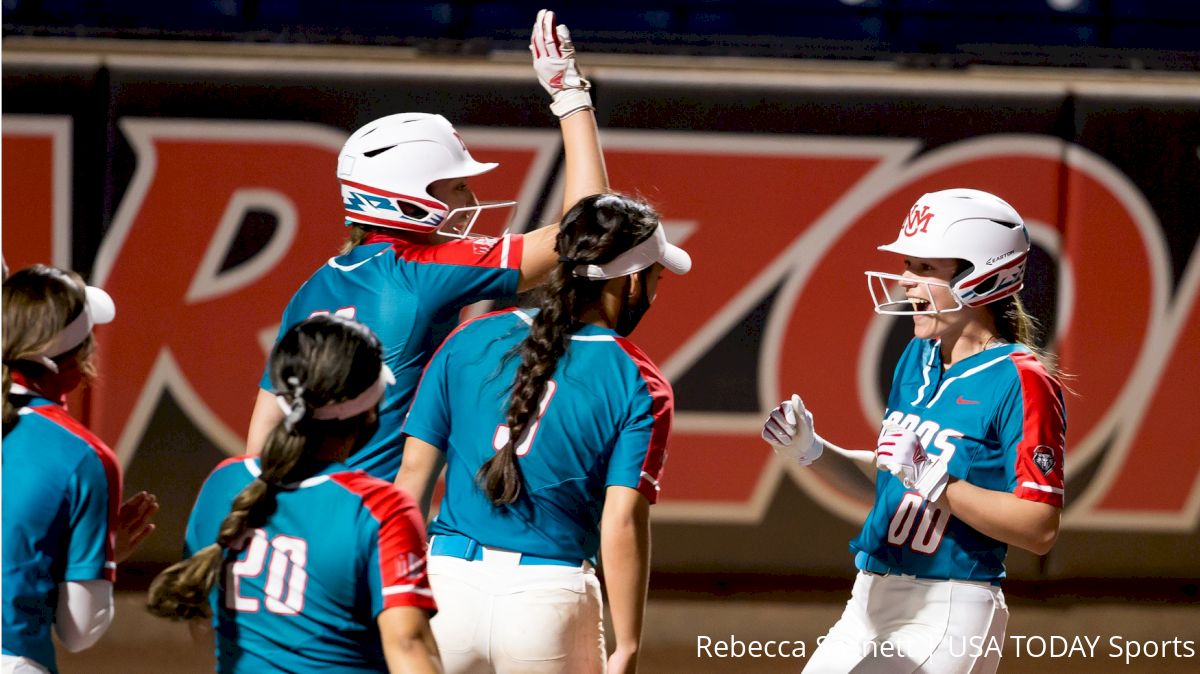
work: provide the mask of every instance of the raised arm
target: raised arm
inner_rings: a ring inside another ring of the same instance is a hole
[[[530,48],[539,82],[552,98],[551,109],[559,118],[564,144],[566,181],[560,217],[581,198],[607,191],[609,185],[590,93],[590,83],[580,75],[575,63],[575,52],[567,26],[557,25],[553,11],[541,10],[532,32]],[[543,283],[546,275],[558,262],[553,243],[558,232],[557,224],[526,233],[518,291],[524,291]]]
[[[608,191],[609,187],[607,172],[599,139],[594,110],[590,108],[585,108],[560,121],[564,142],[566,185],[563,196],[562,214],[584,197]]]
[[[608,670],[611,674],[636,671],[641,638],[649,574],[650,550],[649,501],[635,489],[619,486],[609,486],[606,492],[606,499],[601,521],[601,551],[606,589],[612,617],[616,647],[609,659]]]

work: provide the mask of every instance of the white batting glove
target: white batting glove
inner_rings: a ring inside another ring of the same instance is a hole
[[[824,445],[820,438],[815,434],[812,414],[806,408],[798,395],[793,394],[790,399],[782,402],[771,412],[764,424],[761,437],[772,446],[777,454],[787,457],[802,466],[808,466],[822,456]]]
[[[938,457],[928,455],[923,448],[919,437],[912,431],[893,424],[888,424],[883,427],[876,452],[876,464],[878,468],[888,471],[903,483],[906,488],[916,492],[927,501],[937,501],[945,489],[948,479],[948,465]]]
[[[532,32],[530,46],[535,71],[542,86],[552,97],[551,111],[561,119],[585,109],[594,109],[589,92],[591,85],[578,71],[575,60],[575,52],[568,28],[564,25],[557,25],[554,12],[544,9],[539,11]]]

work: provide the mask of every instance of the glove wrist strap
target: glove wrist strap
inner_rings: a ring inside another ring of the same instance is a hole
[[[561,119],[580,111],[590,109],[594,109],[590,94],[586,89],[566,89],[555,94],[550,105],[551,111]]]
[[[940,498],[948,483],[948,466],[940,458],[931,456],[923,475],[915,481],[914,488],[930,502],[935,502]]]

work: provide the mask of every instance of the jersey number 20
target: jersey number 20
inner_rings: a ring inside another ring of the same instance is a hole
[[[247,545],[243,558],[226,566],[226,608],[242,612],[257,612],[261,606],[258,599],[240,595],[240,579],[258,577],[267,567],[267,573],[263,589],[266,609],[270,612],[285,615],[297,615],[303,611],[307,573],[305,569],[307,558],[307,543],[304,539],[278,534],[268,542],[266,532],[262,529],[255,529]]]
[[[545,390],[539,403],[537,416],[528,426],[515,450],[515,456],[525,456],[529,452],[541,421],[558,386],[554,380],[548,380]],[[493,439],[493,446],[496,452],[500,451],[508,444],[511,433],[509,426],[501,424],[497,427]]]

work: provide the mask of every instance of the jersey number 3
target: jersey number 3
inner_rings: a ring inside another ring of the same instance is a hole
[[[261,606],[257,598],[241,596],[240,584],[241,578],[255,578],[262,574],[265,566],[267,571],[263,589],[266,608],[269,612],[284,615],[297,615],[303,611],[307,574],[305,567],[307,559],[307,542],[303,539],[279,534],[268,542],[267,535],[263,529],[255,529],[248,543],[243,557],[238,561],[228,564],[226,568],[226,608],[242,612],[258,612]]]
[[[515,455],[519,457],[524,456],[529,453],[541,421],[558,386],[554,380],[548,380],[545,390],[539,403],[537,416],[528,426],[516,448]],[[509,426],[501,424],[497,427],[493,439],[493,447],[498,453],[508,444],[511,433]]]
[[[356,318],[356,306],[344,306],[332,312],[325,310],[318,310],[310,313],[309,318],[320,315],[330,315],[331,313],[336,316],[352,320]]]

